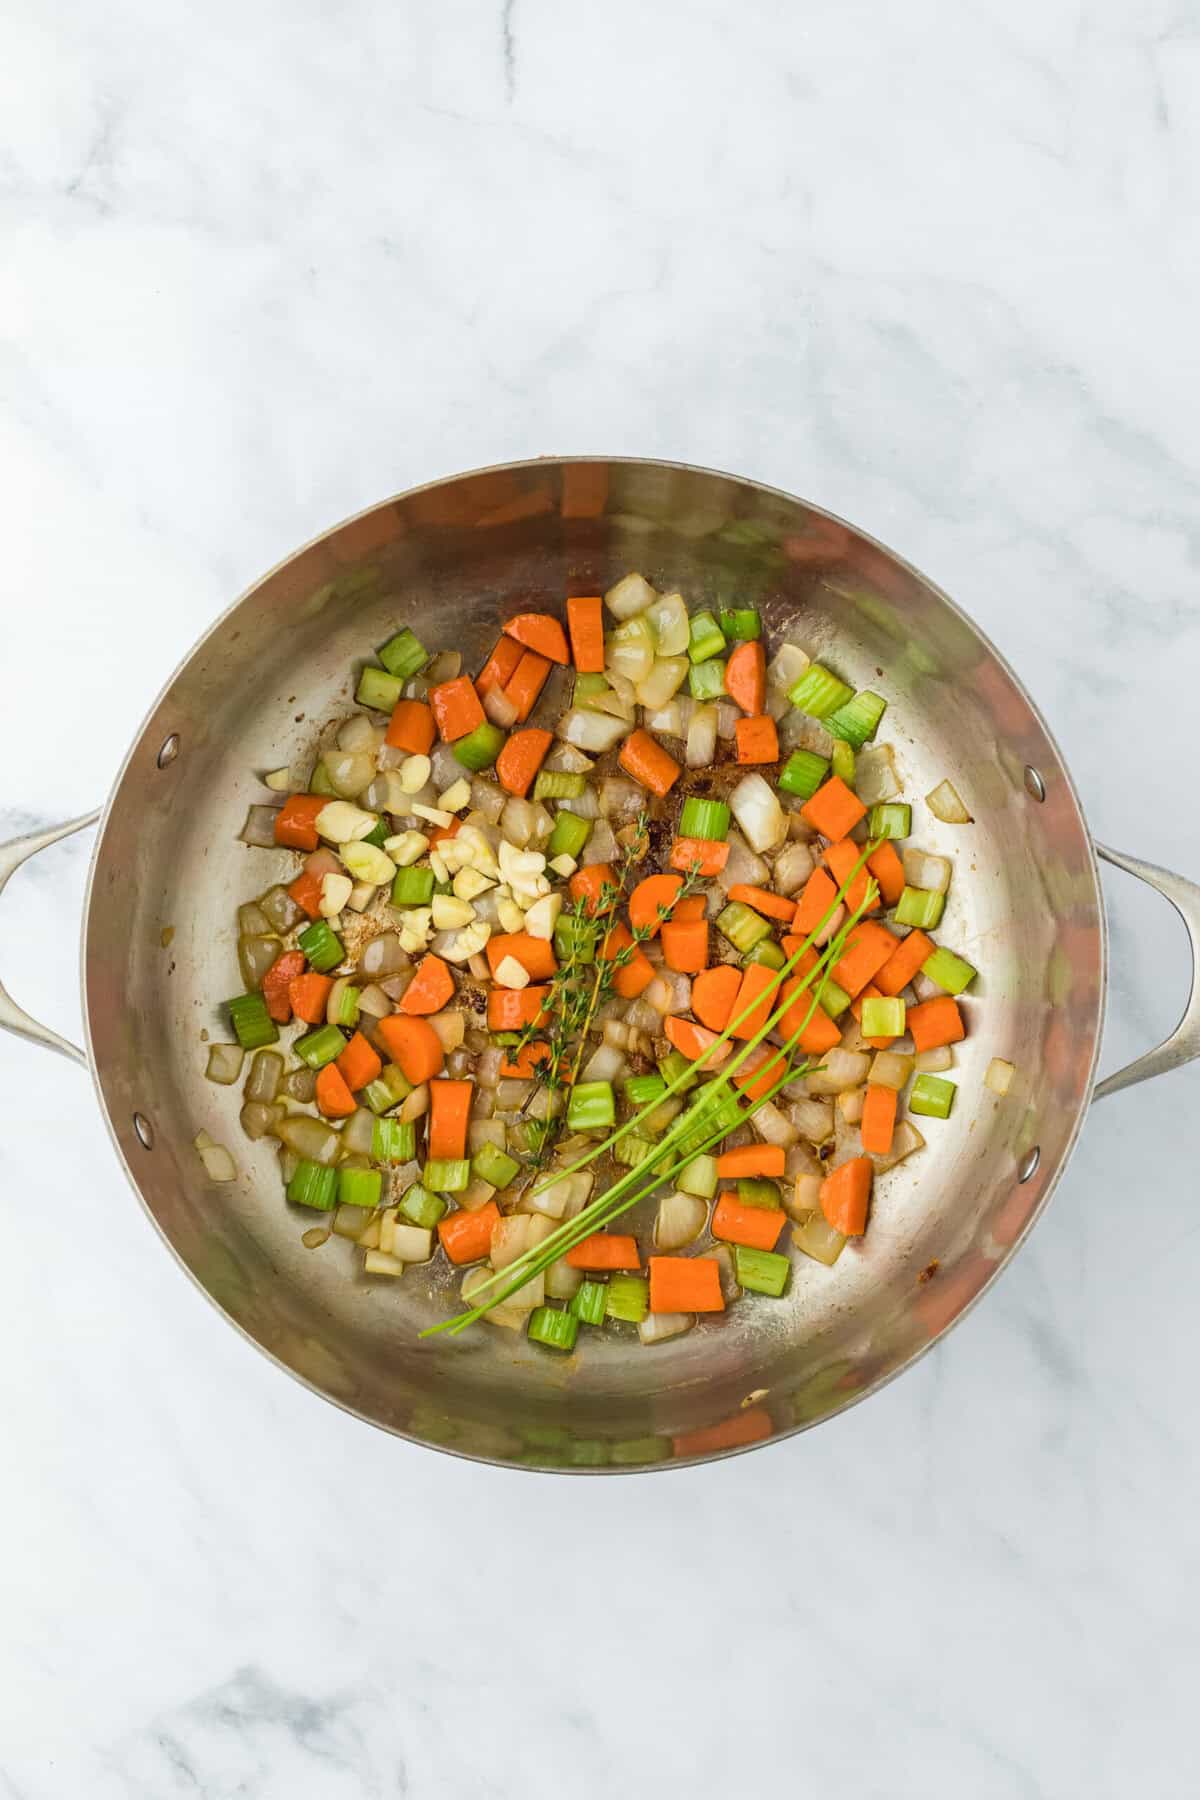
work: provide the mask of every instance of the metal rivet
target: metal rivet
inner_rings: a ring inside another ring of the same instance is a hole
[[[1040,1162],[1040,1146],[1035,1145],[1025,1155],[1020,1162],[1018,1170],[1018,1179],[1020,1184],[1024,1184],[1029,1181],[1038,1169]]]
[[[177,757],[181,747],[179,733],[171,733],[162,745],[156,757],[157,766],[162,769],[170,765]]]
[[[154,1135],[153,1128],[149,1120],[139,1112],[135,1112],[132,1116],[133,1129],[139,1141],[146,1150],[152,1150],[154,1143]]]
[[[1046,795],[1045,783],[1039,771],[1030,765],[1026,765],[1023,774],[1025,788],[1030,797],[1039,803],[1044,802]]]

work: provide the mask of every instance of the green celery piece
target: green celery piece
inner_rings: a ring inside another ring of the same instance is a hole
[[[893,802],[889,803],[878,803],[869,809],[867,821],[867,833],[870,840],[883,839],[895,840],[908,837],[911,830],[911,804]]]
[[[391,1118],[377,1118],[374,1123],[370,1153],[373,1161],[393,1163],[402,1163],[414,1160],[416,1153],[416,1141],[415,1122]]]
[[[832,773],[853,789],[856,771],[855,755],[853,747],[847,742],[840,740],[835,740],[832,751]]]
[[[568,1352],[574,1348],[579,1324],[578,1318],[568,1311],[542,1304],[532,1310],[529,1318],[528,1337],[546,1347]]]
[[[598,927],[595,922],[573,913],[562,913],[555,923],[553,939],[556,955],[561,963],[565,963],[572,959],[579,966],[594,964],[598,934]]]
[[[676,1178],[676,1186],[681,1191],[700,1198],[710,1199],[717,1193],[718,1173],[716,1159],[707,1153],[696,1156],[682,1168]]]
[[[874,737],[887,705],[881,696],[868,689],[854,695],[852,699],[825,718],[825,729],[836,739],[842,739],[858,749]]]
[[[319,1070],[333,1061],[345,1049],[346,1040],[336,1026],[328,1023],[318,1027],[296,1040],[292,1046],[294,1053],[312,1069]]]
[[[325,919],[319,919],[311,923],[298,933],[297,944],[313,968],[319,972],[327,973],[343,960],[345,952],[341,941]]]
[[[367,664],[361,671],[355,697],[357,704],[380,711],[391,712],[402,695],[403,679],[379,667]]]
[[[615,1274],[610,1277],[606,1292],[606,1317],[638,1325],[649,1314],[648,1280],[641,1276],[625,1274]]]
[[[717,916],[715,923],[718,929],[737,950],[745,954],[766,938],[772,935],[770,924],[740,900],[728,903]]]
[[[908,1098],[909,1111],[914,1114],[945,1119],[950,1115],[956,1092],[956,1083],[932,1074],[923,1073],[915,1076]]]
[[[747,966],[752,964],[767,967],[773,970],[778,970],[784,967],[787,959],[781,947],[771,939],[764,939],[742,957],[743,966]]]
[[[906,885],[892,915],[897,923],[928,931],[935,928],[940,921],[944,907],[945,897],[942,893]]]
[[[623,1091],[630,1105],[639,1109],[652,1103],[665,1091],[666,1083],[660,1074],[645,1074],[626,1078],[623,1084]]]
[[[607,1081],[593,1081],[573,1084],[570,1091],[567,1112],[567,1126],[570,1131],[585,1131],[611,1128],[615,1122],[615,1101],[611,1083]]]
[[[537,774],[533,794],[533,801],[579,798],[585,791],[587,785],[585,774],[542,770]]]
[[[867,1039],[902,1036],[905,1030],[906,1002],[898,997],[871,997],[863,999],[860,1027],[863,1037]]]
[[[799,749],[790,755],[779,774],[778,785],[784,791],[803,800],[809,800],[829,777],[830,761],[814,752]]]
[[[409,866],[397,870],[391,889],[391,906],[399,908],[428,906],[433,896],[435,880],[432,868],[426,867]]]
[[[591,836],[593,821],[576,814],[567,809],[561,809],[556,816],[552,832],[545,851],[548,862],[561,855],[566,855],[577,861]]]
[[[349,1028],[355,1027],[359,1016],[361,990],[352,985],[348,985],[341,990],[337,1000],[337,1016],[328,1023]]]
[[[568,1310],[582,1323],[594,1326],[601,1325],[605,1316],[607,1288],[605,1283],[586,1277],[569,1303]]]
[[[611,1153],[614,1160],[623,1166],[630,1168],[635,1167],[654,1151],[655,1147],[651,1141],[637,1134],[631,1132],[614,1144]]]
[[[688,684],[691,697],[701,703],[711,702],[726,695],[725,673],[726,667],[724,660],[713,659],[699,663],[693,663],[689,671]]]
[[[666,1083],[670,1085],[682,1078],[682,1085],[675,1088],[675,1093],[680,1097],[696,1086],[700,1079],[700,1074],[679,1051],[672,1049],[658,1060],[658,1068]]]
[[[938,946],[922,966],[922,972],[946,992],[956,996],[964,991],[974,980],[977,972],[971,964],[947,949]]]
[[[469,1162],[465,1159],[432,1159],[425,1162],[421,1183],[428,1188],[439,1193],[456,1193],[465,1190],[469,1184],[471,1171]]]
[[[819,1005],[831,1019],[836,1019],[844,1013],[851,1003],[851,996],[837,983],[831,978],[826,977],[819,993]]]
[[[717,621],[710,611],[701,611],[691,617],[689,624],[689,643],[688,654],[692,663],[698,664],[720,654],[726,647],[726,640]]]
[[[452,750],[457,761],[472,772],[480,772],[494,764],[506,740],[506,733],[486,719],[470,733],[454,742]]]
[[[393,1098],[393,1105],[402,1101],[413,1091],[413,1085],[407,1079],[397,1064],[390,1062],[384,1064],[379,1080],[388,1086]]]
[[[396,1099],[387,1083],[380,1077],[369,1083],[362,1089],[360,1097],[371,1111],[377,1115],[387,1113],[396,1103]]]
[[[407,1219],[422,1229],[434,1229],[448,1209],[448,1202],[440,1196],[431,1193],[419,1183],[414,1183],[407,1191],[400,1202],[398,1210]]]
[[[758,639],[761,634],[760,616],[757,609],[721,609],[719,623],[726,638],[735,641],[747,641]]]
[[[498,1189],[509,1187],[521,1171],[519,1162],[497,1146],[490,1143],[484,1143],[471,1159],[472,1175]]]
[[[684,800],[681,810],[677,834],[684,838],[694,838],[709,841],[718,841],[726,838],[731,823],[731,809],[725,802],[690,796]]]
[[[428,653],[413,632],[407,628],[403,628],[378,650],[379,660],[390,674],[404,681],[416,675],[429,660]]]
[[[226,1002],[233,1030],[243,1050],[253,1050],[277,1042],[279,1034],[277,1025],[271,1018],[263,995],[259,992],[250,992],[235,997]]]
[[[740,1177],[736,1182],[738,1200],[743,1205],[771,1210],[779,1209],[781,1203],[780,1192],[777,1182],[767,1177]]]
[[[749,1291],[780,1298],[787,1285],[791,1266],[787,1255],[736,1245],[734,1249],[734,1264],[735,1278],[739,1285]]]
[[[669,1459],[673,1453],[671,1440],[660,1437],[649,1437],[614,1441],[610,1448],[610,1463],[619,1466],[640,1466]]]
[[[334,1168],[316,1164],[307,1160],[301,1160],[289,1180],[286,1191],[287,1199],[293,1203],[324,1211],[331,1211],[336,1203],[338,1183],[338,1173]]]
[[[372,1210],[380,1204],[382,1185],[381,1171],[351,1167],[342,1167],[337,1170],[339,1204],[350,1205]]]
[[[813,662],[789,691],[788,697],[792,705],[812,718],[823,719],[836,712],[853,698],[853,689],[820,664]]]

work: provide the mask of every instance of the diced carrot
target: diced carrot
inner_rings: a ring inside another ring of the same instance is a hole
[[[892,956],[874,978],[882,994],[894,998],[907,986],[936,948],[932,940],[921,930],[915,929],[904,939],[898,940]]]
[[[733,1008],[741,983],[742,971],[731,964],[719,964],[698,975],[693,983],[691,1001],[692,1011],[703,1025],[715,1033],[724,1032],[733,1014]]]
[[[663,1022],[664,1033],[671,1045],[691,1062],[705,1056],[705,1067],[717,1068],[729,1057],[731,1046],[727,1040],[713,1054],[708,1054],[717,1042],[718,1034],[688,1020],[668,1015]]]
[[[415,1086],[430,1080],[441,1072],[444,1064],[444,1051],[438,1034],[425,1018],[405,1016],[398,1013],[385,1016],[379,1020],[376,1030],[389,1056],[400,1068],[406,1079]]]
[[[440,736],[444,741],[453,742],[469,734],[486,721],[476,688],[468,676],[463,675],[432,688],[429,699]]]
[[[861,1025],[862,1006],[865,999],[882,997],[881,991],[874,982],[869,982],[853,1000],[850,1009],[852,1015]],[[886,1049],[896,1041],[894,1036],[880,1037],[863,1038],[864,1043],[871,1049]]]
[[[735,735],[737,760],[739,764],[770,764],[779,760],[779,748],[776,724],[772,717],[766,714],[739,718],[735,723]]]
[[[713,1238],[767,1251],[772,1250],[786,1221],[786,1215],[782,1209],[771,1209],[740,1203],[733,1192],[728,1190],[721,1193],[713,1212],[710,1228]]]
[[[861,847],[848,838],[829,845],[822,855],[840,890],[848,884],[847,901],[851,909],[856,909],[863,904],[867,894],[869,878],[866,868],[862,867],[852,874],[863,852]],[[879,900],[877,896],[868,911],[878,910]]]
[[[423,957],[412,980],[398,1003],[400,1012],[407,1015],[430,1015],[441,1011],[454,996],[455,988],[453,976],[448,966],[441,958],[430,952]]]
[[[274,825],[275,844],[311,852],[317,848],[319,840],[316,824],[317,818],[329,801],[325,796],[304,793],[289,795],[277,814]]]
[[[765,653],[761,640],[752,640],[738,645],[728,657],[725,673],[725,690],[745,714],[754,716],[763,714],[766,688],[765,669]]]
[[[449,826],[434,828],[430,833],[430,848],[436,848],[438,844],[457,835],[462,822],[459,818],[454,818]]]
[[[360,1090],[378,1077],[382,1069],[381,1059],[361,1031],[356,1030],[344,1049],[335,1060],[348,1088],[353,1092]]]
[[[521,659],[522,650],[515,640],[507,636],[501,636],[475,682],[476,690],[482,699],[495,688],[502,689],[515,671]]]
[[[779,973],[761,964],[750,964],[745,967],[732,1011],[731,1024],[733,1038],[748,1039],[766,1027],[772,1011],[785,998],[780,990]]]
[[[682,878],[675,874],[655,874],[640,881],[631,893],[628,908],[630,922],[636,929],[649,932],[651,938],[657,936],[662,922],[661,913],[672,918],[675,899],[682,885]]]
[[[533,980],[545,980],[554,975],[558,967],[552,943],[548,940],[539,939],[526,932],[494,935],[484,947],[493,979],[502,961],[509,956],[519,963]]]
[[[864,919],[849,934],[841,957],[833,969],[832,978],[853,998],[876,977],[894,953],[898,941],[884,925]]]
[[[292,1012],[290,989],[292,982],[304,975],[305,958],[301,951],[289,951],[281,955],[262,976],[261,989],[270,1017],[278,1023],[286,1023],[290,1020]]]
[[[865,1231],[873,1170],[869,1157],[864,1155],[844,1162],[822,1181],[820,1192],[820,1204],[825,1219],[834,1229],[847,1236],[861,1235]]]
[[[884,840],[868,858],[866,866],[879,885],[881,895],[885,905],[892,906],[900,899],[905,883],[902,861],[891,842]]]
[[[834,774],[801,806],[801,816],[823,836],[834,842],[846,838],[851,830],[866,816],[867,808],[841,778]]]
[[[636,1270],[641,1266],[636,1238],[631,1235],[610,1234],[602,1231],[587,1236],[566,1253],[566,1261],[570,1267],[593,1271],[613,1271]]]
[[[553,663],[567,664],[570,660],[566,636],[560,622],[549,614],[532,612],[515,615],[504,622],[503,631],[525,649],[534,652]]]
[[[503,693],[516,709],[516,723],[523,723],[530,715],[553,665],[548,659],[531,650],[526,650],[512,675],[504,686]]]
[[[707,919],[672,920],[663,925],[661,939],[666,966],[675,971],[695,975],[705,971],[708,962],[709,932]]]
[[[795,922],[796,902],[759,887],[743,883],[735,883],[729,887],[726,898],[730,901],[740,901],[764,916],[790,924]]]
[[[899,1095],[895,1089],[868,1083],[861,1118],[861,1139],[864,1151],[870,1154],[886,1155],[891,1151]]]
[[[574,596],[567,599],[568,624],[574,665],[579,673],[602,673],[604,668],[603,618],[601,598],[596,596]]]
[[[788,1068],[787,1058],[781,1050],[760,1045],[749,1052],[744,1063],[732,1075],[732,1082],[753,1102],[766,1099],[774,1086],[786,1075]]]
[[[721,1153],[716,1157],[718,1178],[730,1180],[753,1177],[783,1177],[785,1170],[786,1154],[782,1145],[763,1144],[744,1145]]]
[[[797,975],[784,983],[784,994],[791,1002],[781,1021],[779,1030],[788,1041],[798,1032],[797,1047],[809,1054],[821,1054],[841,1042],[841,1031],[836,1021],[830,1018],[819,1004],[814,1004],[813,984],[801,986],[801,978]]]
[[[508,1078],[529,1079],[535,1075],[538,1066],[549,1058],[551,1052],[549,1044],[541,1041],[533,1041],[504,1054],[500,1067],[500,1076]]]
[[[601,911],[612,911],[618,889],[617,878],[611,866],[605,862],[585,865],[571,876],[568,886],[569,895],[573,900],[585,902],[585,912],[588,917],[594,917]],[[606,888],[610,890],[607,901],[602,891]]]
[[[386,744],[412,754],[427,754],[432,747],[435,736],[435,721],[431,707],[423,701],[403,698],[396,702],[387,728]]]
[[[465,1157],[468,1125],[474,1083],[463,1080],[440,1079],[430,1083],[430,1111],[428,1132],[427,1157],[437,1160],[457,1160]]]
[[[631,957],[615,971],[612,981],[613,990],[622,998],[635,999],[655,978],[654,966],[639,948],[634,948]],[[629,949],[634,943],[632,935],[623,923],[618,922],[606,934],[598,952],[599,960],[613,961],[621,951]]]
[[[314,1024],[324,1021],[329,992],[333,984],[332,978],[311,970],[295,978],[289,985],[289,999],[294,1017],[307,1023]]]
[[[817,868],[809,878],[803,890],[795,910],[793,930],[803,938],[819,928],[822,920],[836,900],[837,885],[825,870]]]
[[[322,892],[323,879],[305,868],[287,887],[288,894],[310,919],[315,919],[319,914]]]
[[[637,729],[625,740],[618,757],[619,764],[630,776],[661,798],[667,794],[681,772],[680,764],[645,730]]]
[[[519,1031],[543,1017],[543,1005],[551,990],[546,986],[530,986],[519,990],[494,987],[489,990],[487,1016],[489,1029],[493,1031]]]
[[[693,1313],[723,1311],[725,1306],[720,1279],[720,1266],[715,1257],[653,1255],[648,1259],[649,1281],[649,1305],[651,1313]]]
[[[476,1211],[459,1210],[440,1220],[437,1227],[441,1245],[450,1261],[459,1265],[481,1260],[489,1255],[493,1231],[500,1222],[501,1214],[495,1200],[489,1200],[485,1206]]]
[[[349,1117],[358,1109],[352,1094],[335,1062],[329,1062],[318,1072],[315,1085],[315,1097],[318,1108],[326,1117],[333,1118]]]
[[[694,867],[702,877],[713,877],[723,871],[731,849],[728,842],[687,837],[674,839],[670,857],[671,867],[686,873]]]
[[[707,1457],[723,1451],[742,1448],[772,1436],[773,1427],[770,1416],[762,1406],[756,1406],[742,1410],[713,1426],[703,1427],[675,1435],[671,1441],[676,1458]]]
[[[553,741],[552,732],[540,728],[531,727],[511,733],[500,752],[495,765],[497,778],[502,786],[514,796],[525,797]]]
[[[676,899],[672,907],[671,922],[680,923],[705,918],[707,911],[706,897],[703,893],[684,896]]]
[[[906,1023],[917,1053],[955,1043],[965,1037],[965,1028],[959,1007],[955,999],[947,994],[907,1008]]]

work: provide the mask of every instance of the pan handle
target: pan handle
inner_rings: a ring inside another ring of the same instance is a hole
[[[74,1062],[86,1066],[88,1058],[81,1048],[36,1020],[17,1003],[0,981],[0,1027],[28,1040],[59,1052]],[[0,893],[17,869],[32,856],[51,845],[95,823],[101,815],[98,810],[57,826],[0,844]]]
[[[1141,879],[1170,901],[1183,920],[1188,933],[1192,962],[1191,985],[1185,1010],[1177,1026],[1164,1042],[1096,1085],[1092,1098],[1098,1099],[1181,1066],[1200,1054],[1200,886],[1158,866],[1132,858],[1097,843],[1094,848],[1101,859]]]

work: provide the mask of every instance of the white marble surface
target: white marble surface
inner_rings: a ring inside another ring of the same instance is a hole
[[[4,499],[5,833],[95,805],[152,693],[216,610],[271,562],[339,517],[409,483],[500,458],[563,450],[653,453],[736,469],[808,495],[890,540],[959,597],[1016,663],[1058,731],[1099,835],[1138,854],[1200,873],[1194,779],[1200,519],[1200,9],[1193,0],[807,0],[374,4],[9,1],[0,66],[0,474]],[[1052,1210],[990,1299],[933,1356],[870,1403],[805,1439],[685,1476],[585,1484],[483,1471],[375,1435],[285,1380],[227,1329],[166,1258],[123,1184],[82,1074],[4,1041],[0,1397],[0,1793],[15,1800],[261,1800],[793,1793],[843,1800],[1194,1795],[1200,1244],[1195,1070],[1098,1108]],[[49,1021],[76,1030],[75,939],[87,848],[80,840],[18,875],[0,905],[4,976]],[[1186,978],[1181,933],[1160,903],[1111,878],[1115,982],[1106,1061],[1129,1055],[1173,1023]]]

